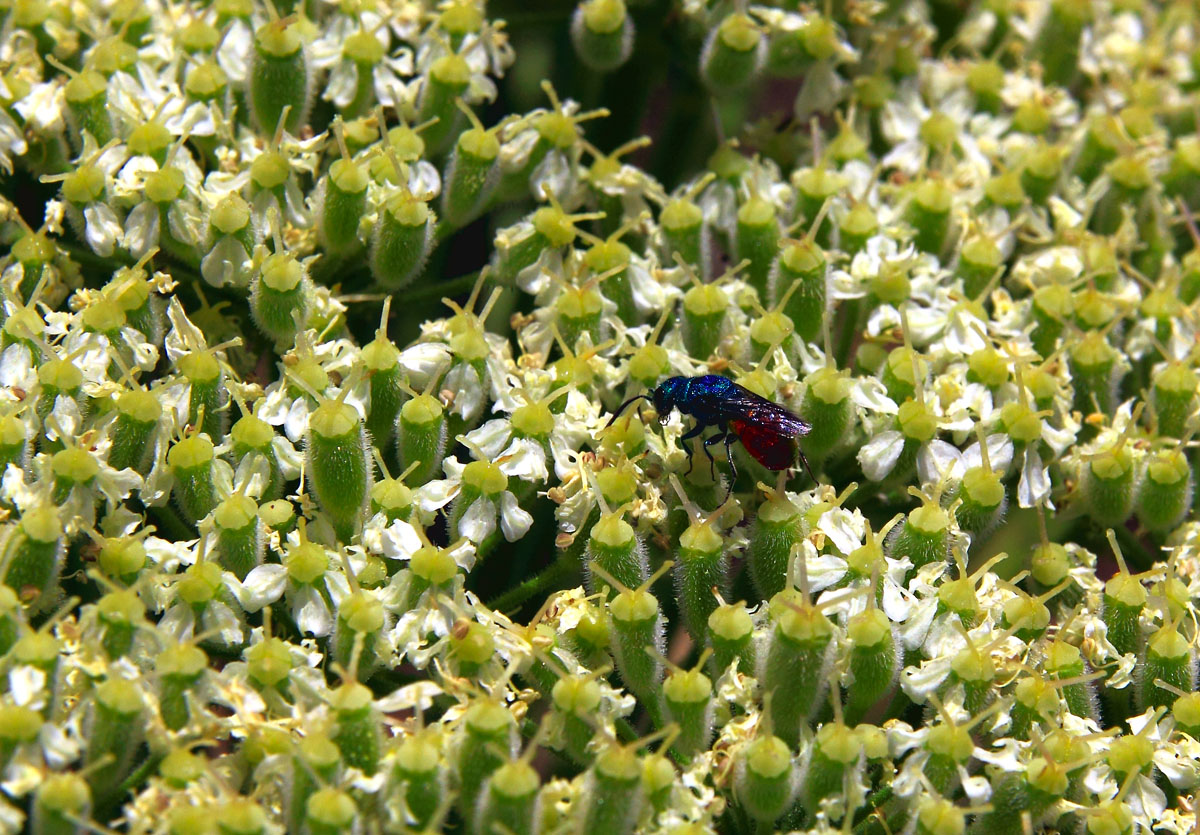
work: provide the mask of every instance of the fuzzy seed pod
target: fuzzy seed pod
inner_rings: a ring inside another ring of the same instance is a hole
[[[616,666],[626,687],[647,704],[657,706],[663,669],[660,659],[665,649],[664,636],[664,624],[658,601],[648,590],[653,584],[673,564],[669,561],[635,590],[623,589],[608,604],[611,633],[611,647]],[[609,581],[616,588],[616,580]]]
[[[662,693],[667,715],[678,725],[679,733],[673,744],[673,750],[685,758],[696,756],[708,749],[711,742],[713,727],[713,689],[711,680],[699,670],[708,657],[703,657],[695,670],[674,669],[662,684]]]
[[[636,588],[644,581],[648,573],[648,565],[644,546],[630,525],[622,517],[621,511],[603,514],[589,532],[585,554],[585,564],[590,566],[593,562],[625,587]],[[606,597],[617,591],[590,574],[590,589],[594,592],[604,589]]]
[[[91,771],[88,776],[88,783],[98,808],[107,808],[110,803],[118,799],[115,794],[121,783],[131,769],[141,735],[140,717],[145,707],[144,695],[135,683],[120,678],[111,678],[96,687],[84,761],[89,765],[108,760],[106,767]]]
[[[52,505],[46,504],[29,509],[21,515],[19,523],[9,532],[3,547],[4,583],[22,601],[29,616],[47,612],[56,602],[59,595],[59,578],[65,556],[65,541],[62,521],[58,510]]]
[[[311,96],[311,79],[304,43],[298,26],[286,20],[277,19],[264,23],[255,34],[254,47],[247,79],[246,95],[251,115],[261,131],[269,132],[281,124],[289,133],[296,135],[307,122]]]
[[[899,674],[903,650],[896,638],[891,623],[882,611],[872,607],[850,618],[846,626],[847,636],[853,645],[849,655],[849,670],[853,678],[853,684],[847,691],[845,712],[849,721],[860,721],[895,683]]]
[[[790,318],[799,336],[807,342],[812,342],[819,336],[827,311],[827,261],[821,248],[809,238],[797,241],[789,241],[780,250],[771,267],[768,279],[770,297],[774,303],[783,302],[781,311]]]
[[[537,771],[524,760],[513,760],[502,765],[493,773],[483,794],[478,812],[478,832],[510,832],[514,835],[531,835],[539,829],[537,818],[538,806],[538,792],[542,785]]]
[[[779,737],[790,744],[798,743],[801,728],[815,712],[828,685],[827,670],[832,658],[833,624],[817,609],[792,590],[785,590],[775,595],[769,603],[770,629],[762,680],[766,692],[775,694],[771,702],[771,721]]]
[[[329,787],[320,789],[307,797],[305,819],[306,831],[313,835],[333,835],[353,831],[354,825],[360,814],[358,807],[350,794],[335,788]]]
[[[172,494],[177,506],[185,519],[194,524],[209,514],[218,504],[213,478],[214,446],[206,435],[195,435],[181,440],[172,446],[167,455],[167,462],[174,478]]]
[[[420,273],[433,247],[436,217],[425,201],[414,196],[405,189],[399,189],[379,212],[379,216],[372,239],[370,266],[377,281],[390,291],[400,290]]]
[[[157,397],[144,389],[130,389],[122,392],[117,398],[115,404],[116,416],[114,420],[108,459],[109,466],[118,470],[131,468],[143,474],[147,472],[154,448],[150,441],[153,431],[162,415],[162,408]]]
[[[325,401],[310,414],[306,445],[306,459],[313,492],[342,542],[349,542],[362,523],[372,478],[372,472],[365,429],[358,413],[354,408],[341,401]]]
[[[448,430],[445,411],[438,399],[429,394],[422,394],[408,399],[399,410],[396,427],[398,455],[400,463],[409,473],[406,480],[414,486],[419,486],[427,482],[440,472],[446,449]]]
[[[330,696],[330,704],[335,716],[335,728],[332,738],[341,754],[342,760],[346,765],[358,769],[368,776],[375,774],[378,769],[382,746],[381,723],[379,717],[372,704],[373,695],[369,689],[355,681],[348,681],[333,691]]]
[[[742,13],[733,13],[724,18],[721,23],[710,30],[702,51],[700,61],[700,72],[708,86],[718,93],[732,92],[747,86],[760,71],[766,56],[766,40],[758,27],[751,18]]]
[[[443,765],[445,756],[434,733],[424,732],[405,737],[397,747],[393,761],[393,777],[408,813],[414,818],[417,826],[423,827],[429,824],[440,807],[446,794],[447,773]]]
[[[160,677],[158,697],[159,710],[165,726],[175,731],[183,730],[191,718],[189,692],[197,683],[208,668],[208,658],[202,649],[192,644],[185,643],[165,648],[156,658],[155,668]]]
[[[354,590],[340,601],[329,653],[342,666],[349,668],[357,661],[357,668],[367,674],[374,670],[379,661],[375,646],[386,623],[386,615],[382,603],[377,596],[362,590]]]
[[[815,735],[812,755],[802,775],[800,794],[802,803],[812,816],[819,811],[822,799],[843,794],[846,771],[860,758],[861,744],[853,729],[839,721],[823,724]]]
[[[744,605],[738,604],[725,604],[717,607],[708,618],[709,631],[708,635],[710,644],[713,648],[712,671],[718,676],[726,671],[733,662],[737,659],[739,671],[751,675],[756,668],[753,622]]]
[[[273,427],[253,414],[245,414],[230,428],[229,437],[232,442],[232,458],[238,464],[248,455],[260,455],[267,463],[269,474],[267,482],[262,489],[260,498],[269,501],[279,497],[283,487],[283,477],[280,462],[275,450],[274,441],[277,436]]]
[[[516,729],[513,717],[507,708],[497,702],[485,699],[477,701],[469,707],[463,717],[461,729],[462,738],[459,748],[457,766],[459,790],[458,807],[469,831],[478,831],[477,811],[485,783],[513,752],[516,738]]]
[[[471,78],[471,69],[466,59],[457,54],[449,53],[437,58],[431,63],[425,75],[418,103],[419,122],[427,123],[438,120],[426,128],[423,137],[431,154],[440,154],[451,137],[457,133],[461,121],[456,102],[466,91]]]
[[[233,494],[214,509],[213,519],[216,531],[219,562],[242,581],[250,570],[262,563],[265,544],[265,539],[258,513],[258,506],[255,501],[241,494]]]
[[[788,575],[788,567],[795,545],[805,537],[807,530],[805,517],[785,493],[774,493],[760,507],[752,525],[749,550],[747,556],[747,566],[755,588],[762,600],[769,600],[785,588]]]
[[[1150,456],[1145,469],[1145,477],[1141,483],[1137,509],[1137,519],[1148,529],[1158,531],[1172,530],[1182,521],[1191,507],[1194,489],[1194,477],[1186,457],[1181,449],[1163,449]]]
[[[78,822],[89,820],[92,803],[92,795],[88,783],[80,775],[70,772],[48,775],[37,786],[32,805],[32,811],[29,822],[29,832],[33,835],[81,835],[87,828]]]
[[[776,736],[762,735],[749,742],[741,751],[737,761],[734,782],[736,795],[740,803],[755,820],[771,823],[781,816],[791,805],[796,789],[795,771],[791,752],[786,743]]]
[[[144,606],[134,591],[121,590],[108,593],[98,600],[96,606],[96,616],[102,627],[100,642],[106,656],[111,660],[115,660],[128,654],[132,648],[135,633],[138,628],[145,625]]]
[[[576,53],[585,65],[597,72],[609,72],[618,68],[628,60],[634,42],[634,27],[623,0],[583,0],[576,8],[571,21],[570,34]]]
[[[894,559],[908,557],[915,570],[931,563],[947,560],[950,554],[950,536],[951,516],[933,499],[922,494],[911,487],[910,492],[922,501],[922,506],[909,513],[905,521],[888,541],[888,554]]]
[[[760,299],[767,300],[768,279],[779,248],[780,226],[775,206],[769,201],[760,197],[752,197],[740,206],[737,212],[734,239],[734,254],[736,259],[749,261],[746,271],[746,281],[758,291]]]
[[[473,220],[486,206],[498,184],[500,143],[496,135],[497,129],[486,130],[476,115],[459,100],[458,104],[473,126],[460,134],[446,163],[441,207],[443,219],[452,226],[461,227]]]
[[[288,345],[293,344],[298,321],[302,326],[307,321],[313,289],[312,284],[305,269],[293,256],[282,252],[266,257],[261,269],[251,282],[250,310],[255,322],[264,335],[275,341],[277,345]]]
[[[697,284],[684,294],[682,305],[682,331],[684,343],[691,355],[700,358],[709,358],[716,352],[725,328],[727,313],[730,303],[726,293],[716,284]]]
[[[1144,659],[1137,673],[1140,683],[1138,702],[1139,709],[1144,710],[1158,707],[1169,708],[1175,703],[1177,692],[1193,692],[1196,686],[1197,668],[1195,652],[1187,640],[1174,625],[1165,625],[1150,636],[1147,642]]]
[[[597,755],[588,775],[584,796],[585,800],[581,805],[578,832],[625,834],[633,832],[644,800],[641,789],[642,764],[634,751],[620,745],[610,744]]]

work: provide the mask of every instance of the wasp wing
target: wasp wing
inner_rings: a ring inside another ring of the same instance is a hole
[[[710,406],[711,412],[719,416],[721,421],[731,421],[736,420],[757,425],[763,433],[772,433],[789,438],[807,435],[812,429],[811,425],[784,407],[764,398],[737,384],[732,384],[722,397],[713,398]]]

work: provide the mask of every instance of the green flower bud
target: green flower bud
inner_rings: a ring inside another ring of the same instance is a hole
[[[306,817],[307,831],[313,835],[335,835],[351,830],[359,814],[359,810],[351,795],[335,788],[321,788],[308,797],[306,803]]]
[[[538,830],[538,792],[542,785],[537,771],[524,760],[513,760],[498,767],[491,776],[481,802],[478,825],[478,831],[483,832],[495,831],[510,832],[516,835],[531,835]]]
[[[730,14],[708,33],[700,58],[700,74],[711,89],[720,93],[731,92],[747,86],[761,70],[766,54],[766,42],[761,31],[750,17],[741,12]]]
[[[1032,314],[1036,325],[1033,335],[1034,348],[1044,356],[1050,355],[1054,350],[1058,339],[1062,332],[1063,323],[1074,314],[1074,300],[1068,288],[1057,284],[1041,286],[1033,294]]]
[[[444,221],[454,227],[464,226],[476,217],[487,205],[498,183],[500,144],[495,127],[487,131],[472,110],[460,103],[460,108],[471,122],[471,128],[460,134],[448,158],[443,178],[444,183],[441,206]]]
[[[798,742],[801,726],[807,722],[823,701],[823,694],[829,683],[828,669],[832,660],[831,643],[833,624],[816,608],[795,591],[789,589],[780,592],[771,599],[768,612],[770,618],[769,635],[763,679],[764,692],[777,694],[771,700],[771,720],[778,736],[790,745]]]
[[[100,644],[111,661],[128,654],[132,647],[135,630],[144,624],[144,607],[136,592],[129,590],[120,590],[106,594],[97,601],[96,608],[97,618],[103,628]]]
[[[1112,448],[1097,454],[1084,464],[1081,485],[1090,515],[1101,524],[1117,524],[1129,518],[1137,502],[1140,486],[1137,476],[1135,460],[1131,451],[1127,449],[1122,441]]]
[[[689,501],[684,504],[693,520],[680,537],[674,570],[677,599],[684,622],[694,640],[702,643],[706,635],[708,618],[719,604],[712,590],[727,591],[729,568],[726,539],[719,533],[713,519],[701,517],[697,508]]]
[[[294,507],[290,501],[283,499],[277,499],[262,504],[259,508],[259,517],[266,529],[277,532],[284,538],[295,526],[297,521]]]
[[[431,153],[440,153],[450,138],[457,133],[460,122],[460,115],[457,110],[456,100],[466,92],[471,76],[470,66],[462,56],[452,53],[434,59],[425,74],[418,104],[419,121],[426,122],[437,118],[437,123],[429,125],[424,132],[424,139]]]
[[[1140,678],[1139,705],[1140,710],[1158,707],[1170,708],[1177,699],[1176,692],[1191,692],[1195,689],[1197,670],[1195,653],[1188,641],[1175,626],[1165,625],[1156,631],[1147,641],[1143,665],[1136,675]]]
[[[669,200],[660,213],[659,220],[663,234],[665,249],[664,255],[669,259],[677,253],[683,262],[694,268],[702,276],[706,276],[708,263],[707,250],[707,229],[702,211],[689,195]]]
[[[325,401],[311,413],[306,443],[307,471],[310,475],[312,490],[341,541],[349,542],[362,524],[373,472],[369,456],[367,439],[363,422],[354,408],[341,401]]]
[[[248,75],[246,95],[251,116],[262,132],[271,132],[279,125],[295,136],[306,123],[311,102],[311,78],[300,26],[287,19],[275,19],[262,24],[255,34],[253,51]]]
[[[235,574],[242,581],[249,571],[262,563],[265,545],[265,536],[258,514],[258,506],[255,501],[241,494],[233,494],[215,508],[213,518],[217,535],[217,545],[220,561],[223,567]]]
[[[147,562],[146,551],[140,539],[132,537],[107,538],[101,543],[97,557],[97,563],[106,576],[119,580],[128,585],[132,585]]]
[[[888,544],[888,554],[894,559],[909,557],[915,570],[934,562],[945,561],[949,558],[951,516],[936,501],[912,489],[911,493],[922,500],[922,506],[911,511]]]
[[[907,211],[908,219],[915,229],[914,243],[921,251],[936,254],[941,253],[949,241],[951,219],[950,214],[953,195],[949,187],[941,181],[929,179],[923,181],[916,186]]]
[[[445,757],[434,734],[428,731],[405,737],[397,747],[393,761],[394,765],[393,775],[406,808],[418,827],[428,826],[441,805],[446,792],[446,772],[443,765]]]
[[[208,659],[203,650],[193,644],[180,644],[167,647],[156,657],[155,670],[161,677],[159,684],[159,710],[164,723],[169,729],[177,731],[183,729],[191,718],[191,711],[188,694],[207,670]]]
[[[332,691],[329,703],[335,714],[336,724],[332,738],[341,753],[343,762],[348,766],[358,769],[368,776],[376,773],[381,755],[382,741],[381,721],[372,704],[373,695],[368,688],[354,681],[349,681]]]
[[[875,213],[867,204],[857,203],[838,220],[839,242],[840,248],[848,254],[853,255],[865,250],[868,240],[879,232],[879,222]]]
[[[983,293],[1003,263],[1003,256],[995,241],[991,238],[981,234],[967,239],[960,249],[957,273],[962,280],[964,293],[968,298],[975,299]]]
[[[725,329],[727,310],[731,304],[724,290],[715,284],[696,284],[684,294],[682,306],[682,333],[685,346],[692,357],[707,359],[716,352]]]
[[[1087,672],[1086,665],[1078,648],[1060,639],[1047,645],[1043,661],[1043,667],[1047,674],[1058,680],[1083,678]],[[1069,710],[1072,714],[1086,718],[1096,719],[1099,715],[1098,705],[1093,686],[1090,681],[1080,681],[1062,686],[1062,692]]]
[[[96,687],[84,763],[91,765],[107,759],[107,764],[88,773],[88,783],[98,806],[103,807],[118,799],[115,795],[122,781],[128,774],[138,749],[141,732],[141,716],[145,706],[143,693],[135,683],[123,679],[111,678]]]
[[[147,473],[153,450],[151,436],[162,414],[162,408],[157,397],[143,389],[130,389],[122,392],[117,398],[115,404],[116,417],[113,424],[112,443],[109,451],[108,465],[118,470],[132,468],[143,474]]]
[[[850,618],[847,624],[847,635],[853,646],[849,654],[849,670],[853,677],[853,685],[847,690],[846,717],[854,721],[861,719],[895,684],[901,667],[902,649],[896,639],[893,628],[886,615],[879,609],[872,607]]]
[[[749,260],[746,275],[747,282],[758,291],[760,298],[766,299],[769,275],[779,249],[780,227],[775,206],[769,201],[760,197],[752,197],[738,208],[734,239],[734,255],[737,260]]]
[[[375,278],[386,288],[393,291],[402,288],[420,273],[433,247],[436,217],[425,201],[421,200],[402,188],[390,197],[380,211],[372,239],[370,265]]]
[[[70,772],[49,775],[38,783],[33,800],[29,831],[34,835],[74,835],[85,830],[76,821],[89,819],[92,803],[92,794],[88,784],[82,776]]]
[[[469,831],[475,831],[480,796],[487,780],[505,761],[505,754],[511,755],[516,739],[516,728],[512,714],[500,703],[487,699],[480,699],[470,706],[464,714],[460,732],[462,736],[458,752],[457,769],[459,789],[458,807]]]
[[[1039,144],[1031,150],[1025,158],[1020,173],[1020,186],[1033,202],[1043,205],[1055,191],[1062,172],[1062,151],[1057,147],[1048,145],[1040,139]]]
[[[1174,529],[1184,518],[1191,506],[1194,486],[1194,478],[1186,457],[1179,448],[1158,451],[1149,458],[1140,490],[1137,511],[1138,520],[1148,529],[1162,531]]]
[[[182,439],[171,447],[167,454],[167,462],[174,477],[172,493],[178,507],[186,520],[195,523],[209,514],[218,504],[213,479],[214,446],[207,436],[197,435]]]
[[[1118,119],[1113,114],[1095,114],[1089,121],[1075,165],[1075,174],[1085,182],[1090,184],[1102,173],[1106,165],[1115,159],[1123,143],[1123,129]]]
[[[593,755],[586,749],[596,733],[591,721],[601,703],[602,693],[600,685],[591,677],[570,675],[561,678],[552,686],[551,697],[554,708],[562,718],[564,750],[575,762],[586,765],[591,762]]]
[[[780,817],[791,805],[796,789],[795,772],[791,752],[786,743],[776,736],[763,735],[757,737],[742,748],[737,762],[734,780],[736,796],[748,813],[756,820],[770,823]]]
[[[983,457],[982,466],[969,468],[965,473],[960,483],[958,496],[960,503],[955,510],[955,519],[961,529],[981,539],[995,527],[1003,516],[1007,505],[1007,495],[1001,479],[1002,473],[993,470],[987,451],[987,440],[981,436],[980,446]]]
[[[58,397],[62,396],[78,401],[82,393],[83,373],[69,360],[50,359],[38,366],[37,374],[40,391],[35,408],[36,415],[43,421],[53,408]]]
[[[749,550],[747,556],[747,567],[760,599],[769,600],[785,588],[792,549],[806,536],[807,528],[805,517],[785,494],[773,494],[760,507],[752,525]]]
[[[1178,729],[1195,739],[1200,739],[1200,693],[1190,692],[1177,697],[1173,704],[1172,713]]]
[[[338,663],[348,668],[353,664],[357,648],[358,669],[365,672],[371,672],[378,663],[376,644],[386,623],[386,616],[382,603],[376,595],[364,590],[357,590],[344,597],[339,604],[331,645],[331,654]]]
[[[59,579],[65,556],[65,541],[62,521],[58,509],[51,504],[35,506],[23,513],[15,528],[5,540],[3,562],[5,567],[4,584],[15,593],[25,606],[29,616],[47,612],[55,603],[59,594]]]
[[[587,790],[583,796],[579,831],[620,835],[634,831],[643,800],[641,792],[641,780],[643,765],[633,750],[616,744],[610,744],[597,755],[587,777]]]
[[[19,747],[36,741],[43,725],[43,717],[36,711],[26,706],[10,705],[0,705],[0,763],[6,768]]]
[[[437,398],[428,393],[413,397],[405,402],[399,411],[397,427],[398,452],[401,465],[410,471],[406,481],[416,486],[424,484],[440,472],[446,449],[448,429],[444,408]]]
[[[220,835],[264,835],[268,832],[269,820],[268,815],[258,803],[248,798],[237,797],[223,802],[217,812],[217,828]]]
[[[679,726],[679,734],[675,739],[673,748],[677,753],[686,758],[698,755],[710,746],[713,729],[713,690],[711,680],[699,670],[703,660],[694,670],[674,669],[662,684],[662,692],[667,714]]]
[[[604,513],[588,533],[584,564],[590,566],[593,562],[625,587],[636,588],[644,581],[648,573],[648,565],[644,547],[631,526],[623,519],[620,510],[612,513]],[[594,576],[589,575],[591,591],[604,590],[607,597],[616,592]]]
[[[1181,362],[1170,362],[1153,375],[1152,388],[1152,402],[1157,420],[1157,427],[1160,434],[1176,438],[1185,438],[1187,421],[1194,409],[1198,390],[1200,390],[1200,379],[1189,366]]]
[[[725,672],[735,659],[739,662],[738,671],[752,675],[756,666],[756,661],[753,640],[753,622],[744,605],[738,604],[726,604],[717,607],[708,618],[708,633],[709,641],[714,650],[712,667],[714,674],[719,675]]]
[[[889,353],[880,375],[890,397],[895,400],[904,401],[913,397],[916,392],[917,374],[923,381],[928,371],[928,364],[915,350],[908,346],[902,346],[894,349]]]
[[[801,799],[810,814],[815,815],[820,808],[821,801],[825,798],[842,794],[844,790],[845,772],[857,762],[862,752],[861,742],[853,729],[839,721],[825,723],[817,732],[814,740],[812,756],[802,776]]]
[[[78,148],[82,143],[81,134],[86,130],[95,140],[98,146],[102,146],[113,138],[113,128],[107,100],[107,81],[104,76],[92,69],[86,69],[70,78],[64,88],[64,94],[73,129],[72,141]]]
[[[634,27],[623,0],[582,0],[576,8],[571,21],[570,34],[576,53],[585,65],[597,72],[608,72],[616,69],[625,63],[632,51],[634,36]]]
[[[653,584],[672,565],[669,561],[635,590],[624,589],[608,602],[611,628],[611,647],[618,671],[626,687],[644,703],[657,705],[663,670],[660,658],[665,649],[664,636],[664,624],[658,601],[648,590]],[[655,652],[647,652],[648,646]]]
[[[263,640],[247,648],[244,654],[248,675],[252,684],[261,690],[286,690],[289,675],[293,667],[291,646],[281,639],[272,637]]]
[[[194,351],[182,356],[177,362],[177,367],[190,386],[189,414],[188,419],[190,425],[197,426],[212,439],[224,437],[227,424],[227,414],[228,392],[225,385],[225,375],[219,363],[211,351]]]
[[[770,296],[774,303],[781,304],[781,311],[788,316],[794,325],[798,335],[807,342],[812,342],[820,335],[823,322],[827,314],[827,264],[824,252],[808,238],[798,241],[790,241],[783,246],[772,266],[769,278]]]
[[[265,335],[275,341],[277,345],[290,345],[294,340],[298,320],[302,324],[307,321],[313,288],[305,269],[292,255],[281,253],[268,256],[251,283],[250,309],[256,324]]]

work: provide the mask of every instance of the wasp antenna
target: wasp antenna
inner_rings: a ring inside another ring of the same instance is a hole
[[[630,405],[639,400],[646,400],[649,402],[653,402],[649,396],[642,394],[630,398],[622,403],[614,413],[612,417],[605,427],[606,429],[612,426],[619,417]]]

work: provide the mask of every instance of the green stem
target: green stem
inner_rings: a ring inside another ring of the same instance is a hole
[[[532,577],[502,594],[491,604],[495,611],[510,612],[518,608],[531,598],[571,576],[576,570],[575,560],[561,554],[556,561]]]

